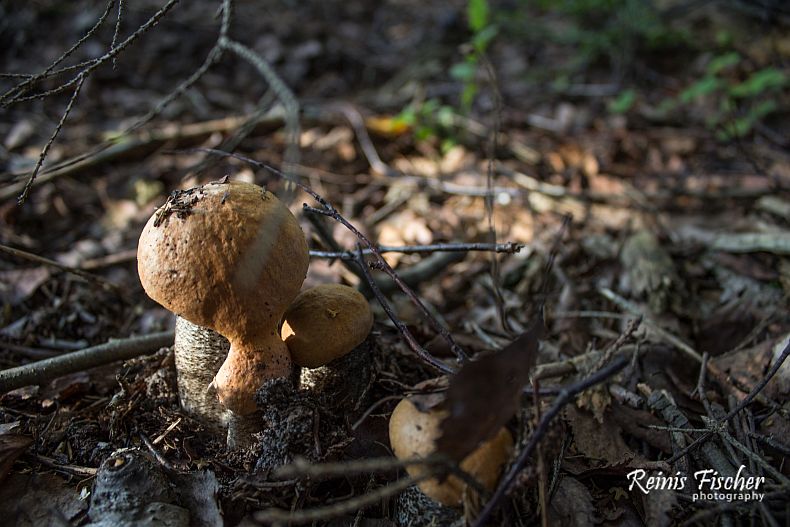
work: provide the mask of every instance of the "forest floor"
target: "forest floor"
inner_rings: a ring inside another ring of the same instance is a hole
[[[676,2],[605,2],[560,9],[549,2],[518,3],[458,2],[239,2],[227,33],[273,67],[285,89],[227,48],[205,72],[199,69],[220,43],[221,2],[179,2],[113,58],[105,59],[111,42],[124,42],[166,2],[126,2],[118,25],[116,3],[42,1],[0,6],[0,73],[43,72],[107,13],[106,21],[57,67],[78,65],[10,92],[28,77],[0,77],[0,296],[0,369],[11,368],[119,339],[173,330],[174,316],[146,296],[137,276],[136,248],[143,225],[171,192],[228,177],[262,185],[284,199],[299,219],[312,250],[357,249],[358,237],[332,218],[310,219],[301,204],[319,204],[260,165],[208,153],[205,149],[229,150],[285,171],[313,189],[370,239],[382,246],[429,246],[422,252],[399,250],[383,256],[428,307],[428,318],[377,266],[370,270],[402,324],[431,356],[458,365],[435,327],[438,320],[469,355],[499,350],[485,373],[468,361],[447,398],[485,400],[494,415],[507,397],[519,399],[516,415],[499,416],[517,440],[505,495],[465,496],[462,517],[472,525],[489,503],[492,525],[640,525],[787,524],[790,487],[790,364],[781,365],[790,337],[790,119],[790,38],[783,3],[714,2],[695,9]],[[405,472],[385,465],[360,471],[352,462],[391,457],[386,423],[399,398],[438,373],[416,355],[379,302],[371,298],[376,324],[364,347],[371,352],[372,373],[362,399],[341,415],[304,397],[288,404],[281,461],[343,462],[349,469],[310,478],[303,464],[286,478],[261,462],[261,447],[238,451],[180,408],[172,349],[40,381],[0,395],[0,510],[12,525],[84,525],[100,516],[89,512],[99,470],[123,447],[155,456],[126,461],[150,464],[181,491],[167,503],[192,510],[192,525],[215,525],[219,509],[227,524],[273,524],[271,509],[292,510],[294,523],[394,526],[398,503],[394,486]],[[689,476],[707,469],[733,476],[741,466],[747,475],[765,478],[763,501],[694,499],[692,488],[643,492],[628,477],[635,471]],[[304,285],[343,283],[366,288],[355,262],[314,256]],[[514,391],[494,389],[511,371],[503,356],[538,365]],[[436,244],[507,243],[498,251],[445,252]],[[579,388],[552,420],[538,424],[567,386]],[[46,159],[22,205],[17,202],[46,144]],[[516,459],[536,433],[545,438],[527,460]],[[582,392],[583,382],[620,360],[622,364]],[[471,431],[480,416],[463,414],[454,424]],[[314,435],[295,441],[292,436],[309,422]],[[176,88],[199,70],[202,75],[174,98]],[[54,142],[48,143],[67,107],[71,108]],[[546,322],[539,346],[533,328]]]

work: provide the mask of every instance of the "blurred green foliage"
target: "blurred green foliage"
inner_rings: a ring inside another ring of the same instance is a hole
[[[703,75],[688,86],[674,98],[670,98],[664,101],[659,108],[661,114],[666,115],[673,111],[682,111],[706,102],[713,104],[713,110],[707,115],[705,122],[708,127],[716,131],[716,137],[721,140],[727,140],[743,136],[751,132],[756,124],[779,109],[779,98],[781,91],[789,85],[787,75],[779,69],[772,67],[766,67],[747,73],[748,61],[735,51],[723,51],[710,60]]]
[[[482,0],[467,0],[466,10],[469,41],[463,48],[463,59],[450,66],[449,75],[463,85],[459,99],[452,107],[433,99],[409,106],[400,117],[414,128],[416,139],[440,138],[453,143],[452,115],[469,115],[479,90],[484,57],[495,38],[533,54],[534,59],[524,76],[538,88],[547,88],[559,95],[572,94],[574,86],[600,82],[592,79],[609,78],[616,92],[609,97],[607,108],[611,114],[624,114],[644,107],[639,104],[650,99],[653,109],[643,114],[658,119],[695,119],[715,132],[717,138],[727,140],[750,133],[757,123],[781,110],[782,93],[788,86],[787,72],[768,64],[758,65],[738,51],[739,39],[731,26],[713,24],[702,34],[698,28],[673,15],[674,11],[664,5],[663,11],[655,6],[659,3],[642,0],[515,0],[500,4]],[[655,83],[663,76],[674,77],[683,87],[679,89]],[[640,74],[645,71],[655,73],[653,80],[645,81]]]

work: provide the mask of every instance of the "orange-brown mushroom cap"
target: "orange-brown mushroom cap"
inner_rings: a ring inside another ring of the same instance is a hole
[[[409,399],[403,398],[393,412],[389,422],[389,433],[391,446],[396,457],[401,460],[429,456],[436,451],[435,441],[440,436],[440,423],[447,415],[446,411],[434,409],[427,412],[420,412]],[[484,442],[461,462],[460,467],[476,479],[485,488],[492,491],[496,486],[502,471],[513,450],[513,437],[507,429],[503,428],[491,439]],[[455,476],[450,476],[441,483],[435,478],[424,480],[417,485],[425,495],[446,506],[460,506],[466,484]],[[413,477],[419,477],[430,469],[423,465],[408,465],[405,470]]]
[[[150,297],[168,309],[195,324],[213,329],[232,342],[229,354],[213,382],[222,404],[238,413],[249,413],[255,410],[254,393],[265,380],[289,375],[291,370],[290,356],[276,331],[283,312],[297,294],[306,275],[309,257],[306,240],[297,221],[288,209],[271,193],[256,185],[239,182],[209,184],[175,194],[147,223],[141,235],[138,248],[138,272],[144,289]]]
[[[336,284],[323,284],[300,293],[285,312],[281,335],[289,349],[294,362],[300,366],[308,368],[315,368],[321,366],[350,352],[366,338],[372,328],[373,314],[365,297],[352,287]]]

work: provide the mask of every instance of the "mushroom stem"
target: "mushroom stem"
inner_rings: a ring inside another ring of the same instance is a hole
[[[232,449],[246,449],[255,446],[254,434],[260,432],[263,427],[263,417],[261,412],[256,412],[246,415],[242,415],[232,412],[228,412],[227,448]]]
[[[323,403],[346,413],[354,414],[359,410],[358,406],[363,403],[366,394],[370,386],[374,366],[372,356],[374,344],[370,338],[354,348],[351,352],[324,365],[317,368],[302,368],[299,374],[298,384],[301,389],[309,390]]]
[[[214,376],[227,356],[231,344],[223,336],[212,330],[192,323],[180,317],[176,317],[174,352],[179,396],[182,408],[189,414],[204,423],[214,432],[222,432],[226,424],[227,411],[220,403],[214,391],[210,387]]]
[[[268,379],[287,378],[291,375],[292,365],[290,354],[286,345],[275,332],[255,339],[247,340],[232,339],[229,353],[216,375],[212,384],[216,390],[221,404],[236,414],[243,416],[256,412],[255,393]]]

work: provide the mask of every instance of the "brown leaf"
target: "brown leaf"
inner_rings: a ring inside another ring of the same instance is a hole
[[[551,500],[550,507],[548,513],[552,525],[561,525],[571,527],[586,527],[595,525],[597,520],[592,496],[587,488],[576,479],[566,476],[561,479],[556,491]]]
[[[0,300],[13,306],[22,302],[32,295],[45,281],[49,279],[51,273],[49,269],[44,267],[39,267],[35,268],[16,269],[0,272]]]
[[[539,341],[545,331],[542,315],[532,323],[531,327],[502,350],[467,363],[450,381],[444,406],[450,415],[441,423],[441,435],[437,441],[437,450],[460,462],[483,441],[492,437],[516,412],[521,391],[529,381],[529,374],[537,359]]]
[[[574,405],[568,405],[565,409],[565,417],[572,427],[577,450],[589,459],[603,462],[604,466],[614,466],[623,464],[634,458],[634,454],[628,447],[622,437],[620,428],[606,415],[602,423],[598,422],[592,414],[579,409]]]
[[[15,461],[27,448],[32,442],[32,438],[17,434],[4,434],[0,436],[0,482],[6,477]]]

